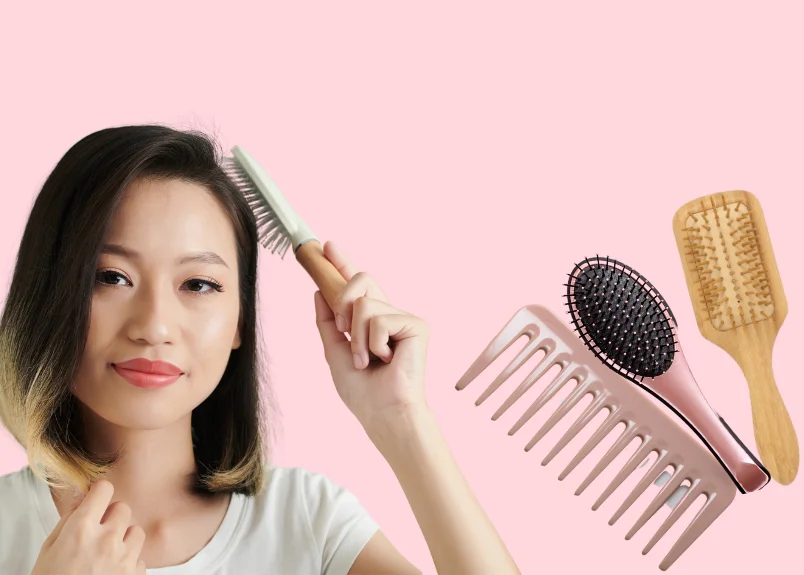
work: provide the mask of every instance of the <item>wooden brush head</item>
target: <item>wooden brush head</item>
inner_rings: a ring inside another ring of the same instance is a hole
[[[787,314],[787,301],[782,287],[762,209],[756,197],[747,191],[731,191],[701,197],[682,206],[675,214],[673,225],[697,322],[702,333],[709,340],[729,350],[730,333],[748,328],[776,335]]]

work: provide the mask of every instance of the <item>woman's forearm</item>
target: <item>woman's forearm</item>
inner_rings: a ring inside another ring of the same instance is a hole
[[[404,410],[367,430],[369,436],[394,472],[405,494],[425,538],[435,565],[439,574],[484,575],[490,574],[501,575],[520,573],[508,551],[465,480],[431,411],[424,406]]]

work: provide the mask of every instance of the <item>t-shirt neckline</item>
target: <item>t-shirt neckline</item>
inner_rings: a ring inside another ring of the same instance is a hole
[[[178,565],[146,569],[147,575],[192,575],[198,573],[205,573],[218,566],[233,549],[232,541],[236,539],[243,522],[243,518],[246,507],[246,496],[238,493],[232,493],[228,507],[222,522],[210,541],[195,555],[187,561]],[[26,470],[30,481],[34,482],[34,489],[38,511],[46,536],[50,534],[60,520],[60,516],[47,483],[35,475],[29,465]]]

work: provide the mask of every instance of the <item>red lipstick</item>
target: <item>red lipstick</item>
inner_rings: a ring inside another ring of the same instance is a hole
[[[167,362],[157,361],[153,361],[143,358],[137,358],[122,363],[112,364],[117,373],[132,385],[142,388],[157,388],[166,386],[178,380],[183,374],[182,370],[176,366]]]

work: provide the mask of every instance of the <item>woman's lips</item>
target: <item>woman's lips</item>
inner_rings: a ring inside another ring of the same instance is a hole
[[[134,386],[142,388],[157,388],[166,386],[172,384],[182,376],[182,374],[170,375],[154,373],[148,373],[140,371],[122,368],[118,365],[113,365],[116,372],[127,381]]]
[[[126,369],[149,373],[154,373],[164,375],[179,375],[183,372],[180,368],[170,363],[162,361],[152,361],[145,358],[137,358],[123,362],[114,364],[119,367]]]

